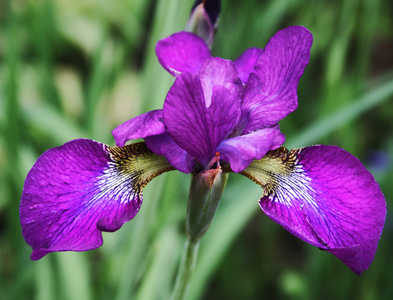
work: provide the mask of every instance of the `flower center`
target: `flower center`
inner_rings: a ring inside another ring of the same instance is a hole
[[[218,152],[216,152],[214,157],[212,159],[208,164],[205,169],[205,171],[212,169],[213,169],[215,164],[216,164],[215,168],[217,169],[221,168],[220,165],[219,161],[220,159],[220,153]]]

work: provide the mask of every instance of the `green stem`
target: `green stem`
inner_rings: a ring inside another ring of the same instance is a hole
[[[192,272],[194,268],[198,252],[199,246],[199,239],[191,240],[187,238],[184,248],[175,284],[172,295],[172,300],[181,300],[185,299],[189,284]]]

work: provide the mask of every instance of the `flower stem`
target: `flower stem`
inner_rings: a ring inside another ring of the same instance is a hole
[[[199,239],[193,239],[187,238],[184,248],[176,280],[171,299],[174,300],[181,300],[186,299],[186,295],[188,288],[192,272],[194,268],[196,260],[199,247]]]

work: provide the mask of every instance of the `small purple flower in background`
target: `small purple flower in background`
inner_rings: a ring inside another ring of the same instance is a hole
[[[143,188],[153,178],[164,172],[176,169],[184,173],[198,174],[216,169],[226,173],[235,172],[246,176],[263,187],[264,193],[258,204],[267,215],[297,237],[335,255],[358,274],[367,269],[373,260],[385,221],[386,203],[377,183],[357,158],[336,146],[315,146],[289,151],[282,147],[285,139],[277,123],[297,108],[297,85],[309,60],[312,36],[306,28],[294,26],[280,31],[270,40],[265,49],[249,48],[234,62],[212,56],[208,47],[202,39],[191,33],[180,32],[158,42],[156,49],[158,59],[164,68],[176,78],[168,93],[162,110],[151,111],[123,123],[113,131],[117,146],[113,148],[91,140],[75,140],[47,151],[39,158],[27,176],[22,197],[20,211],[23,234],[27,242],[33,249],[32,259],[39,259],[48,253],[56,251],[82,251],[96,248],[102,245],[101,231],[115,231],[137,214],[141,205]],[[127,140],[143,138],[145,142],[124,146]]]

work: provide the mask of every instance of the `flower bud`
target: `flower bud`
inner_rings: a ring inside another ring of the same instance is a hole
[[[195,240],[201,237],[206,232],[212,221],[219,204],[220,200],[227,178],[227,174],[223,174],[221,168],[217,168],[204,171],[193,175],[190,190],[187,213],[186,229],[190,239]]]
[[[211,47],[213,42],[214,36],[218,21],[221,5],[221,0],[207,0],[203,1],[199,0],[196,0],[185,28],[186,31],[189,31],[194,33],[202,38],[211,49]]]

